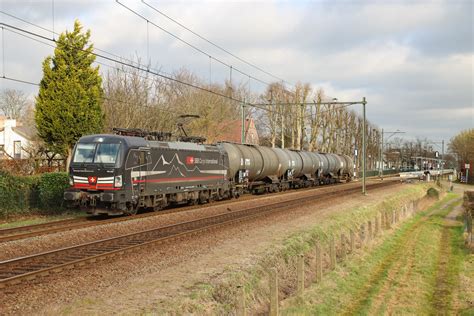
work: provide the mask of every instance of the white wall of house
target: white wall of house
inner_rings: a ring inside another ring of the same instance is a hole
[[[29,140],[23,136],[15,132],[13,128],[17,126],[15,119],[7,119],[3,122],[4,124],[3,130],[0,131],[0,151],[1,151],[3,145],[3,149],[8,156],[13,157],[19,159],[27,158],[27,154],[24,150],[20,149],[29,145]],[[17,151],[15,156],[15,146],[17,146]],[[0,152],[0,156],[2,153]]]

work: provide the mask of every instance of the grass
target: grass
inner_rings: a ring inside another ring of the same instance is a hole
[[[52,215],[34,214],[17,217],[8,220],[0,224],[0,229],[4,229],[22,226],[25,226],[39,224],[47,222],[55,221],[73,218],[86,216],[86,212],[82,211],[66,211],[56,215]]]
[[[268,299],[268,286],[267,271],[272,267],[277,267],[279,274],[280,293],[282,297],[287,293],[291,293],[295,288],[296,260],[297,254],[304,253],[307,260],[312,260],[313,250],[317,241],[325,245],[332,235],[339,236],[343,230],[346,234],[349,229],[360,225],[384,211],[398,210],[411,201],[417,200],[424,196],[430,186],[425,184],[417,185],[408,185],[402,190],[394,194],[384,202],[374,202],[368,205],[354,209],[348,208],[330,216],[311,229],[299,232],[292,235],[281,244],[277,244],[260,257],[251,265],[238,269],[231,267],[220,277],[212,280],[209,286],[204,289],[200,288],[203,284],[198,284],[191,290],[191,294],[184,298],[180,298],[166,303],[169,307],[163,306],[163,310],[176,311],[176,306],[180,306],[180,310],[184,313],[202,310],[202,306],[207,306],[206,310],[211,310],[217,314],[233,313],[237,294],[235,285],[240,284],[244,286],[247,298],[247,305],[253,313],[265,313]],[[340,295],[344,290],[339,283],[332,281],[327,285],[332,287],[337,295],[328,297],[327,309],[336,304]],[[347,272],[339,268],[334,273],[340,273],[343,280]],[[326,277],[327,283],[334,278]],[[346,291],[350,290],[351,286],[346,286]],[[363,270],[358,271],[362,275]]]
[[[455,291],[460,288],[459,279],[460,272],[468,274],[473,264],[465,265],[468,255],[462,248],[462,227],[446,227],[444,217],[461,202],[446,204],[459,196],[451,193],[442,200],[404,224],[393,234],[385,237],[385,240],[370,253],[360,252],[334,271],[324,277],[323,282],[311,286],[302,300],[290,299],[282,313],[288,315],[307,315],[322,314],[326,315],[347,314],[431,314],[460,312],[459,306],[453,306],[451,303],[456,295],[461,302],[470,294],[463,290]],[[448,263],[440,268],[442,260]],[[470,313],[466,304],[461,305]],[[447,243],[442,247],[443,237]],[[440,207],[447,204],[445,208]]]

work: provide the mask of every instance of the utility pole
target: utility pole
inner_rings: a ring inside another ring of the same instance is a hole
[[[405,132],[400,131],[397,129],[396,131],[392,132],[385,132],[383,128],[382,129],[381,145],[380,156],[380,161],[379,176],[383,181],[383,163],[384,145],[384,134],[390,134],[387,138],[386,140],[388,141],[388,139],[396,134],[404,134]]]
[[[442,153],[441,160],[442,158],[441,163],[442,164],[441,171],[441,179],[443,178],[444,170],[444,162],[445,164],[444,157],[444,138],[442,141]]]
[[[300,119],[301,129],[301,135],[299,143],[300,143],[300,150],[303,150],[304,130],[305,132],[304,121],[304,105],[302,102],[301,107],[301,115]]]
[[[284,149],[285,147],[284,131],[285,127],[284,122],[284,117],[283,108],[282,106],[280,107],[281,111],[281,148]]]
[[[381,144],[379,160],[379,176],[383,181],[383,156],[384,138],[384,130],[382,127],[381,138]]]
[[[362,159],[363,167],[363,179],[362,192],[365,196],[366,194],[366,106],[367,102],[365,97],[364,96],[362,101],[363,109],[363,137],[362,141],[363,161]]]
[[[245,142],[245,99],[244,102],[241,103],[241,138],[241,143],[244,144]]]

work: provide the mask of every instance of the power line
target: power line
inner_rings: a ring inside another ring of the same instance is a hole
[[[264,110],[272,113],[272,110],[256,105],[255,106],[249,102],[231,97],[221,93],[190,83],[174,78],[160,74],[144,68],[118,60],[92,52],[87,52],[99,58],[114,62],[118,64],[151,74],[152,75],[183,85],[228,99],[233,101],[242,103],[246,105]],[[39,34],[20,28],[1,22],[0,21],[0,26],[5,27],[9,31],[17,34],[20,33],[25,33],[24,36],[28,38],[44,44],[47,44],[39,40],[34,39],[27,35],[40,38],[47,41],[55,42],[55,40]],[[32,83],[25,81],[21,80],[9,79],[9,80],[27,83]],[[81,51],[86,52],[84,49],[74,48]],[[120,69],[115,67],[113,68]]]
[[[54,35],[59,35],[61,34],[54,31],[37,24],[31,22],[27,20],[4,11],[0,9],[0,13],[22,22],[40,29],[53,34],[53,39],[44,38],[49,41],[56,42]],[[135,68],[135,64],[140,67],[140,63],[134,61],[96,47],[94,47],[94,51],[95,50],[114,57],[132,64]],[[232,66],[224,65],[230,67],[231,71],[235,69],[242,74],[265,84],[269,85],[268,83],[260,81],[260,80],[240,71]],[[160,75],[164,74],[165,76],[170,77],[173,75],[153,68],[146,69],[151,71],[156,72]],[[23,34],[22,36],[29,38],[41,43],[46,44],[46,43],[37,40],[30,37],[28,37]],[[107,59],[108,58],[97,55],[95,56],[100,57]],[[148,24],[153,22],[147,20]],[[43,35],[35,34],[35,36],[41,36]],[[240,102],[246,102],[244,101],[237,100]],[[13,32],[12,29],[8,31]],[[208,55],[210,58],[214,58]],[[220,62],[220,61],[215,59],[216,61]],[[251,105],[248,102],[247,105]],[[123,5],[117,1],[119,4]],[[20,35],[22,34],[16,33]],[[204,52],[206,55],[208,54]],[[100,64],[100,62],[96,62]],[[113,67],[117,69],[119,68]],[[166,30],[163,31],[167,32]]]
[[[233,101],[240,102],[246,102],[215,91],[187,82],[165,75],[155,72],[151,70],[147,69],[119,60],[93,52],[89,52],[83,49],[77,48],[76,49],[84,52],[89,53],[97,57],[110,61],[141,71],[160,77],[164,79],[178,83],[189,87],[219,96]],[[49,41],[56,42],[52,39],[47,37],[30,31],[7,24],[0,21],[0,26],[2,26],[36,37]],[[248,105],[252,105],[251,104],[247,102]]]
[[[38,28],[47,32],[53,34],[53,40],[55,43],[56,41],[54,37],[56,35],[62,35],[52,30],[44,27],[38,24],[33,23],[27,20],[9,13],[4,11],[0,10],[0,13],[27,24],[34,27]],[[94,46],[94,50],[98,51],[103,53],[128,62],[134,64],[140,65],[140,63],[124,57],[99,48]],[[157,72],[159,72],[166,75],[170,76],[172,75],[163,71],[152,68],[149,68]]]
[[[0,77],[1,79],[6,80],[7,80],[20,83],[32,85],[37,86],[41,85],[40,84],[29,81],[19,79],[10,77],[3,75],[4,76]]]
[[[133,103],[133,104],[127,101],[120,100],[111,98],[105,96],[101,96],[102,99],[112,102],[115,102],[124,104],[131,105],[148,108],[156,110],[161,112],[165,112],[177,115],[186,114],[184,113],[160,108],[152,106]],[[0,79],[6,80],[19,83],[31,85],[36,86],[40,86],[40,84],[35,82],[20,79],[7,76],[2,76]]]
[[[192,30],[175,19],[166,14],[150,4],[145,2],[144,0],[141,0],[144,4],[156,12],[170,20],[181,27],[186,30],[215,47],[228,54],[238,60],[268,75],[273,78],[293,86],[294,85],[290,83],[281,78],[278,77],[256,65],[245,60],[219,45],[215,43],[201,35]]]
[[[52,44],[48,43],[45,42],[32,37],[21,33],[16,31],[7,29],[7,31],[15,34],[19,36],[23,37],[50,47],[55,48],[56,46]],[[122,72],[127,73],[123,68],[118,68],[120,67],[110,65],[99,61],[95,60],[94,63]],[[142,79],[151,80],[152,78],[145,76],[141,75],[137,73],[136,75]],[[2,28],[2,32],[4,30],[3,26]]]
[[[204,55],[208,56],[209,58],[214,60],[226,67],[230,68],[230,65],[223,61],[215,57],[194,45],[188,42],[176,35],[146,18],[146,17],[139,13],[122,3],[118,0],[115,2],[120,5],[137,16],[169,35],[185,44]],[[233,66],[233,69],[241,74],[259,82],[268,86],[271,84],[244,72]]]
[[[53,34],[53,42],[56,42],[54,35],[60,36],[61,34],[50,29],[44,27],[40,25],[27,20],[20,17],[4,11],[0,9],[0,13],[16,20],[20,21],[29,25]],[[113,53],[99,48],[94,46],[94,50],[101,52],[127,62],[133,64],[140,66],[140,63],[135,61]],[[231,65],[230,66],[224,63],[225,66],[229,67],[232,78],[232,70],[236,69],[235,70],[243,75],[247,76],[268,86],[269,84],[245,73],[236,68]],[[160,70],[154,68],[148,67],[149,69],[159,73],[164,74],[169,77],[173,75]],[[152,22],[146,19],[147,24]],[[294,92],[287,90],[289,93],[294,94]],[[208,56],[213,59],[213,57],[204,52]],[[214,59],[219,62],[221,60]],[[160,26],[154,25],[158,28]],[[280,81],[285,82],[284,79]],[[123,5],[117,1],[119,4]],[[166,32],[168,31],[162,29]]]
[[[237,102],[272,113],[274,111],[257,104],[253,104],[244,100],[237,99],[233,97],[190,83],[177,79],[171,77],[171,75],[164,75],[161,73],[153,71],[153,69],[145,69],[141,67],[134,64],[134,62],[128,63],[124,62],[125,58],[106,52],[108,55],[116,56],[122,60],[119,60],[93,52],[89,52],[93,55],[99,58],[114,62],[118,64],[151,74],[152,75],[160,77],[166,80],[171,81],[212,94]],[[0,23],[2,30],[5,26],[6,30],[34,41],[47,45],[54,48],[54,45],[49,44],[37,39],[37,38],[56,43],[56,40],[40,34],[17,27],[1,22]],[[4,12],[0,10],[0,12],[23,22],[57,35],[59,33],[53,33],[52,31],[23,19]],[[95,61],[96,63],[122,71],[122,69]],[[17,80],[16,81],[28,83],[27,81]],[[100,49],[95,48],[93,49],[101,51]],[[232,65],[230,69],[235,69]],[[81,49],[79,50],[83,51],[85,50]],[[14,79],[9,80],[15,81]]]

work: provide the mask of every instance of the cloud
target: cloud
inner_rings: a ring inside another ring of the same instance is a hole
[[[284,2],[280,1],[164,1],[146,0],[151,4],[237,55],[290,82],[310,82],[315,87],[324,87],[327,95],[336,97],[340,100],[358,100],[365,95],[368,101],[368,118],[380,127],[399,128],[423,137],[448,139],[460,130],[473,126],[473,63],[474,59],[472,17],[473,2],[469,1],[397,1],[393,2],[345,1]],[[55,1],[55,31],[70,30],[76,17],[91,31],[95,47],[129,58],[151,59],[152,64],[169,73],[183,67],[190,69],[205,81],[209,80],[210,68],[213,83],[229,79],[229,69],[218,62],[196,51],[148,23],[148,43],[147,41],[147,23],[112,1],[71,1]],[[39,81],[41,77],[41,61],[53,50],[17,36],[6,35],[6,70],[11,76],[26,80]],[[275,79],[244,64],[177,26],[137,1],[122,0],[128,5],[159,25],[222,61],[269,83]],[[28,1],[22,2],[3,0],[1,9],[52,29],[51,1]],[[49,35],[43,31],[3,16],[3,21]],[[266,86],[251,79],[250,85],[253,92],[263,91]],[[248,78],[234,70],[233,81],[246,83]],[[2,88],[13,84],[1,80]],[[35,87],[23,87],[31,92]]]

